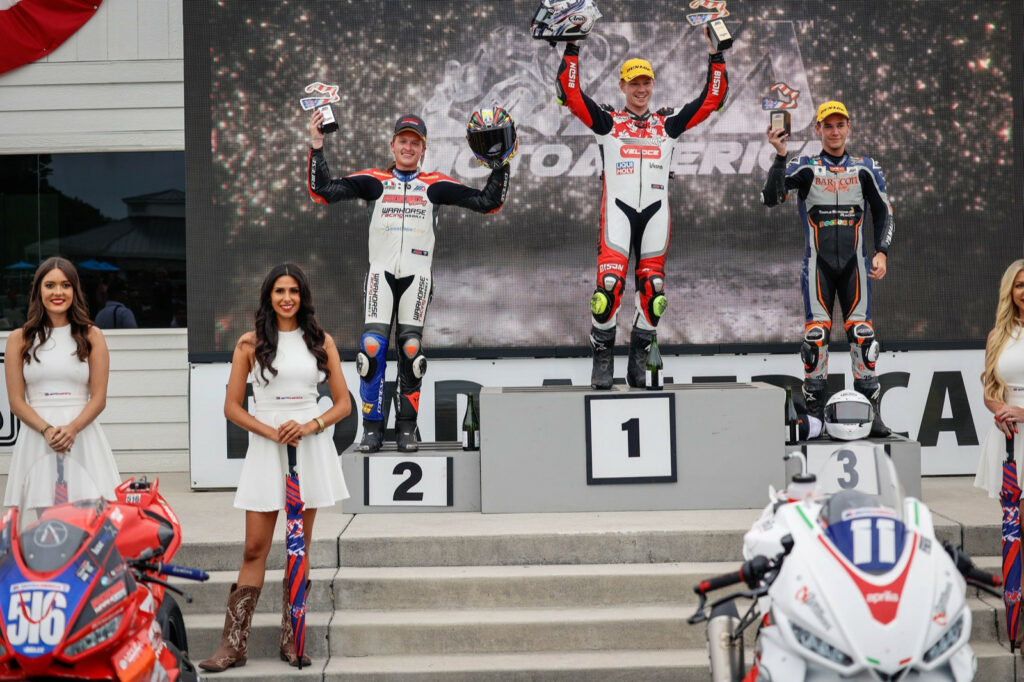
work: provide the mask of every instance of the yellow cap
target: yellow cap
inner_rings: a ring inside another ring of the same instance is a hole
[[[649,62],[643,59],[635,58],[626,61],[623,65],[621,70],[620,79],[628,82],[640,76],[646,76],[654,80],[654,72]]]
[[[839,114],[849,119],[849,115],[845,105],[837,101],[829,101],[822,104],[818,107],[816,119],[817,122],[821,122],[830,115],[835,114]]]

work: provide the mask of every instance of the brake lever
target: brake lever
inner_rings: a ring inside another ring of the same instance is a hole
[[[187,603],[191,604],[193,600],[192,596],[183,590],[159,578],[157,578],[148,574],[143,574],[137,579],[140,581],[153,583],[161,585],[167,589],[180,595],[185,599]]]

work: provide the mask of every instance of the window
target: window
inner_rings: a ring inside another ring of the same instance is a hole
[[[132,317],[138,327],[186,326],[184,152],[134,152],[124,153],[53,154],[0,156],[0,272],[2,277],[0,329],[18,328],[24,322],[33,274],[39,262],[57,254],[76,263],[93,320],[104,306],[125,306],[130,316],[122,309],[114,317],[117,327],[129,326]]]

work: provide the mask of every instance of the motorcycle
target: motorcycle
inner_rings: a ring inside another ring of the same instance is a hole
[[[4,513],[0,525],[0,680],[48,679],[115,680],[122,682],[198,682],[199,677],[187,654],[188,645],[182,612],[170,592],[180,594],[190,603],[192,598],[160,576],[171,576],[202,581],[210,577],[203,571],[161,562],[172,557],[181,544],[181,524],[159,491],[159,481],[129,479],[116,488],[116,500],[106,501],[87,471],[71,459],[53,452],[36,460],[23,483],[19,506]]]
[[[744,562],[738,571],[704,580],[693,588],[700,600],[689,624],[707,622],[707,641],[713,682],[842,680],[873,681],[972,681],[978,664],[969,644],[972,622],[966,599],[967,583],[999,596],[1000,578],[978,570],[960,549],[937,542],[929,509],[919,500],[904,496],[893,464],[883,447],[853,442],[834,451],[817,474],[808,474],[803,453],[790,453],[802,459],[801,469],[785,492],[770,491],[771,501],[744,539]],[[745,671],[744,631],[758,622],[752,669]],[[741,582],[748,588],[707,604],[708,593]],[[751,599],[750,608],[740,618],[737,598]]]

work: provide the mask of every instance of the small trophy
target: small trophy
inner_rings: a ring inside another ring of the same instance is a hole
[[[713,47],[717,51],[723,51],[730,48],[733,43],[733,39],[723,19],[717,19],[709,22],[709,33]]]
[[[771,111],[770,112],[770,129],[773,131],[779,129],[784,129],[786,137],[791,134],[791,120],[790,111],[783,109],[776,109]]]
[[[339,85],[330,85],[319,82],[315,82],[305,87],[304,92],[309,93],[317,93],[317,96],[300,98],[300,104],[304,111],[315,109],[321,112],[323,116],[323,121],[318,128],[324,135],[338,130],[339,127],[330,103],[340,101],[338,93]]]

